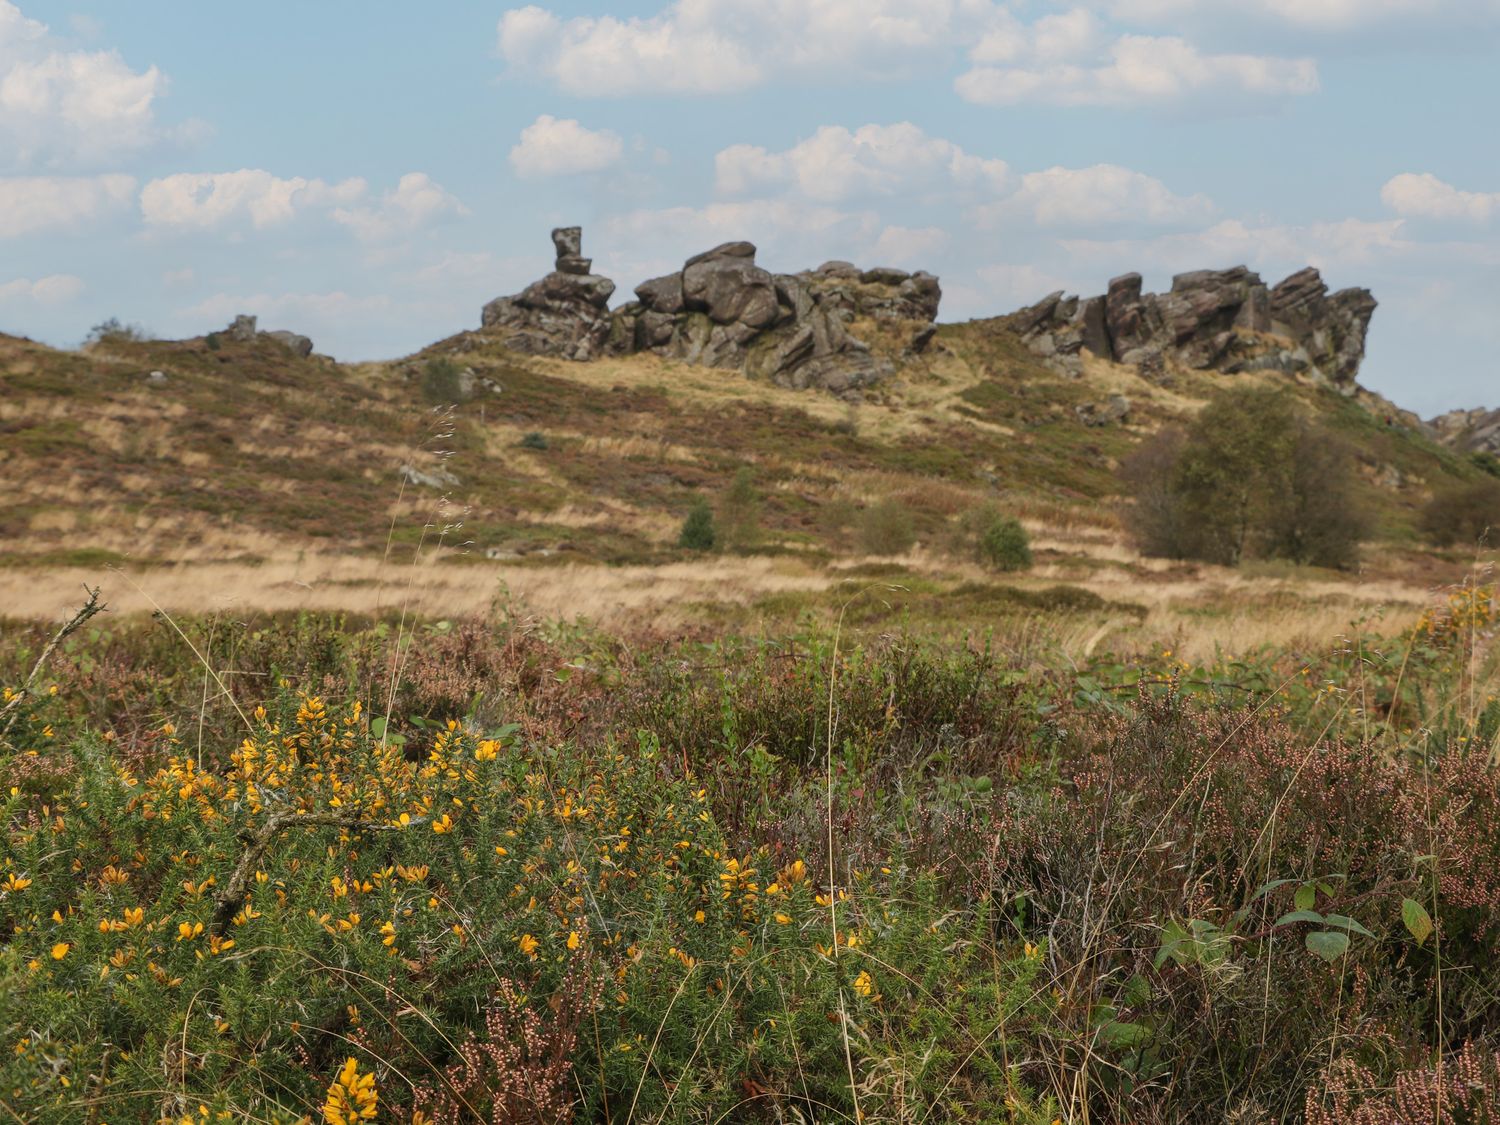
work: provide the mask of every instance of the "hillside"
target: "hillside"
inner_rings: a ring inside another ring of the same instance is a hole
[[[901,612],[967,622],[1016,616],[1038,592],[1064,583],[1107,629],[1128,628],[1163,609],[1283,590],[1285,575],[1223,572],[1138,558],[1120,536],[1117,464],[1146,434],[1191,415],[1216,388],[1251,380],[1286,385],[1356,448],[1382,537],[1360,576],[1320,574],[1313,599],[1417,601],[1473,560],[1423,551],[1413,535],[1414,515],[1436,487],[1479,474],[1472,459],[1441,446],[1387,404],[1269,369],[1228,375],[1175,363],[1145,367],[1077,355],[1067,368],[1034,351],[1036,316],[1031,312],[938,327],[914,347],[912,321],[863,315],[849,324],[859,363],[888,373],[839,397],[649,351],[572,361],[518,351],[504,324],[458,335],[397,361],[347,365],[313,354],[303,338],[230,331],[182,341],[143,340],[118,332],[76,353],[0,337],[0,461],[11,499],[0,512],[0,605],[9,616],[58,613],[79,584],[109,573],[120,605],[191,608],[214,599],[275,609],[308,605],[376,612],[404,601],[441,613],[481,609],[505,590],[548,611],[596,618],[642,610],[669,627],[719,619],[725,612],[787,616],[834,603],[849,570],[911,586]],[[1038,546],[1038,566],[996,598],[960,541],[963,513],[993,502],[1025,520]],[[718,505],[743,469],[758,497],[755,543],[707,561],[677,547],[681,519],[698,496]],[[872,569],[860,514],[891,500],[911,514],[917,550]],[[414,584],[406,566],[420,545],[425,577]]]

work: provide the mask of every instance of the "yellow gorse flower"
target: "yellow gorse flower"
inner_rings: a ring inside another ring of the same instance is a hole
[[[373,1073],[361,1074],[357,1058],[349,1057],[329,1089],[323,1108],[323,1116],[327,1125],[349,1125],[375,1119],[378,1103],[378,1094]]]

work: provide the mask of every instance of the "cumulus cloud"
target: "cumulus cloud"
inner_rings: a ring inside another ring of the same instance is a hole
[[[1103,164],[1081,169],[1056,167],[1023,175],[1018,189],[1005,199],[977,209],[976,216],[982,225],[992,226],[1022,215],[1044,227],[1084,227],[1110,224],[1197,225],[1214,215],[1214,204],[1204,195],[1179,196],[1171,191],[1161,180],[1117,165]]]
[[[1290,59],[1256,55],[1204,53],[1186,39],[1126,34],[1097,49],[1081,23],[1072,36],[1040,40],[1035,27],[1021,29],[1014,35],[995,35],[981,41],[974,53],[975,66],[955,80],[955,90],[966,100],[981,105],[1008,105],[1033,101],[1072,106],[1125,106],[1179,102],[1189,97],[1203,95],[1277,97],[1311,94],[1320,88],[1316,63],[1310,58]]]
[[[529,178],[600,172],[620,162],[624,153],[624,144],[619,136],[607,130],[596,131],[585,128],[577,119],[568,118],[560,119],[544,113],[523,130],[518,143],[510,150],[509,159],[513,170],[520,176]]]
[[[309,209],[328,208],[357,201],[365,194],[368,185],[361,179],[349,179],[333,185],[320,179],[282,178],[262,169],[243,169],[231,172],[207,173],[178,173],[150,181],[142,190],[140,200],[143,219],[151,227],[192,230],[206,230],[245,220],[259,230],[285,223]]]
[[[834,70],[871,76],[905,66],[916,56],[947,52],[975,32],[996,6],[989,0],[677,0],[653,16],[620,18],[611,16],[562,18],[536,5],[506,11],[499,22],[499,53],[513,68],[543,74],[572,94],[615,96],[642,94],[727,93],[755,86],[780,73],[824,74]]]
[[[365,241],[376,241],[408,234],[446,218],[468,214],[463,204],[423,172],[406,173],[395,188],[373,201],[368,199],[369,186],[361,177],[335,182],[299,177],[282,178],[262,169],[244,169],[232,172],[175,174],[148,182],[140,193],[141,213],[148,227],[160,230],[207,231],[247,224],[257,230],[277,227],[309,214],[324,214]]]
[[[106,214],[126,209],[133,201],[136,181],[129,175],[104,175],[95,177],[22,177],[0,178],[0,238],[10,238],[46,231],[68,232],[77,231]]]
[[[60,304],[73,299],[83,291],[85,285],[81,279],[73,275],[62,274],[46,276],[36,280],[22,278],[0,284],[0,301],[28,300],[40,304]]]
[[[358,238],[365,241],[380,241],[409,234],[446,220],[468,215],[470,210],[464,204],[425,173],[413,172],[402,176],[396,188],[384,194],[378,204],[353,207],[343,206],[333,209],[334,220],[352,229]]]
[[[1381,200],[1399,215],[1417,218],[1484,222],[1500,213],[1500,192],[1477,192],[1462,190],[1429,173],[1405,173],[1393,177],[1381,189]]]
[[[103,164],[153,143],[159,135],[153,105],[165,89],[166,79],[155,66],[136,71],[114,50],[83,51],[63,49],[43,23],[27,18],[10,0],[0,0],[0,135],[16,166]]]
[[[759,146],[736,145],[719,152],[715,158],[716,190],[734,196],[769,189],[792,189],[806,198],[828,203],[861,196],[902,194],[908,196],[930,191],[969,188],[989,195],[1003,188],[1009,170],[1003,160],[978,158],[947,139],[931,137],[911,122],[891,125],[866,125],[853,131],[840,126],[822,126],[812,136],[785,151],[773,153]]]

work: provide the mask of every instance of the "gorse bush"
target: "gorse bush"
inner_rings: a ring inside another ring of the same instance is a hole
[[[714,550],[718,543],[718,533],[714,522],[713,513],[706,500],[699,498],[693,505],[684,521],[679,536],[679,546],[692,551],[705,552]]]
[[[1358,490],[1352,453],[1339,439],[1303,416],[1285,391],[1243,388],[1220,393],[1185,430],[1167,430],[1153,437],[1124,462],[1121,473],[1134,501],[1125,516],[1143,552],[1234,565],[1245,559],[1280,558],[1299,563],[1333,567],[1352,566],[1369,527]]]

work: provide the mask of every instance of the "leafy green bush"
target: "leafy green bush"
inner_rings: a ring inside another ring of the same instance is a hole
[[[977,528],[976,549],[979,561],[998,571],[1016,571],[1028,569],[1033,561],[1029,538],[1018,520],[995,511],[984,512]]]
[[[725,547],[735,550],[746,550],[754,546],[760,534],[761,500],[749,467],[740,467],[720,503],[718,521]]]
[[[1421,520],[1423,530],[1433,542],[1441,546],[1459,545],[1472,547],[1496,539],[1494,529],[1500,528],[1500,480],[1483,478],[1462,485],[1437,492],[1423,509]]]
[[[717,544],[718,538],[712,511],[706,500],[699,498],[693,505],[683,523],[679,537],[679,546],[689,550],[703,552],[712,551]]]
[[[545,451],[549,449],[549,442],[545,435],[537,431],[532,431],[525,434],[519,443],[521,448],[536,451]]]
[[[139,343],[153,339],[152,334],[137,324],[126,324],[115,317],[111,317],[95,325],[90,329],[84,341],[85,345],[104,344]]]
[[[899,555],[909,551],[916,542],[915,522],[910,509],[896,498],[887,498],[864,509],[858,516],[856,528],[859,547],[862,552],[873,555]]]
[[[1195,558],[1227,566],[1252,558],[1282,558],[1303,564],[1348,568],[1356,561],[1360,541],[1369,534],[1369,522],[1359,495],[1352,454],[1342,441],[1302,415],[1287,392],[1250,387],[1225,391],[1213,399],[1185,430],[1166,430],[1151,439],[1122,464],[1122,477],[1134,499],[1125,516],[1143,552],[1169,557]]]
[[[428,360],[422,368],[421,389],[424,398],[436,405],[450,405],[465,402],[469,396],[463,369],[454,361],[445,357],[435,357]]]

